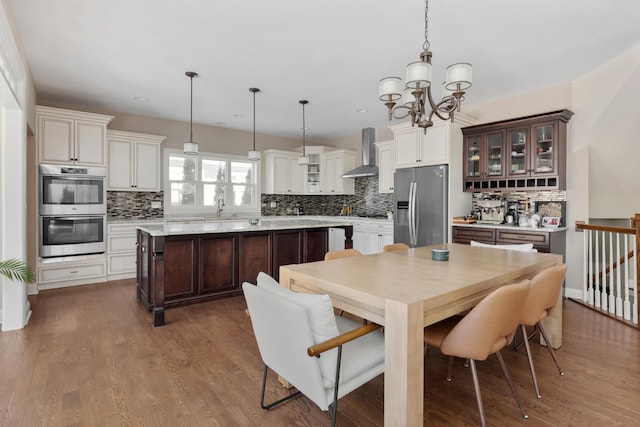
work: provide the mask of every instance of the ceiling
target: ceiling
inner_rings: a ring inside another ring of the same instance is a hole
[[[389,76],[403,77],[406,64],[417,60],[424,41],[424,3],[420,0],[249,0],[227,1],[193,0],[182,2],[171,0],[10,0],[37,89],[39,104],[79,105],[100,110],[131,113],[189,122],[190,85],[186,71],[195,71],[201,76],[193,80],[193,121],[197,123],[251,131],[253,122],[251,86],[262,89],[256,96],[256,132],[301,139],[302,115],[301,99],[310,100],[306,108],[307,140],[320,141],[358,132],[363,127],[388,125],[385,106],[378,99],[378,79]],[[429,39],[433,56],[433,82],[443,82],[445,67],[454,62],[473,63],[473,84],[462,107],[527,91],[568,83],[640,42],[640,0],[608,2],[588,0],[431,0],[429,7]],[[434,89],[434,96],[440,97],[440,83]]]

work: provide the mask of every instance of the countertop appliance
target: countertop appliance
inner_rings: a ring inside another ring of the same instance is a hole
[[[504,222],[504,208],[502,200],[493,200],[481,200],[477,202],[478,206],[480,207],[481,215],[479,222],[480,223],[499,224]]]
[[[447,229],[448,225],[448,165],[437,165],[397,170],[394,175],[394,240],[415,247],[446,243],[448,239]]]

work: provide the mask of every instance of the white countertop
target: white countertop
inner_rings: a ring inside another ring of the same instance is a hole
[[[175,222],[142,225],[137,228],[147,232],[153,236],[168,236],[175,235],[220,233],[231,232],[250,232],[292,229],[318,228],[340,226],[348,226],[353,224],[353,221],[337,220],[335,218],[329,219],[318,219],[291,217],[261,217],[258,225],[250,225],[247,219],[237,220],[225,220],[206,222],[183,223]]]
[[[172,217],[126,219],[120,218],[107,219],[108,224],[126,224],[149,223],[199,223],[238,222],[248,222],[248,216],[236,217],[224,217],[220,218],[208,216],[171,216]],[[369,217],[347,216],[322,216],[306,215],[296,216],[288,215],[286,216],[259,216],[260,220],[275,221],[285,221],[308,220],[349,222],[350,223],[363,221],[375,223],[389,224],[393,224],[393,221],[383,217]]]
[[[536,227],[536,228],[527,226],[527,227],[515,225],[499,224],[473,223],[475,224],[451,224],[455,227],[482,228],[500,229],[518,231],[524,231],[547,232],[555,232],[566,231],[568,227],[559,227],[555,228],[547,227]]]

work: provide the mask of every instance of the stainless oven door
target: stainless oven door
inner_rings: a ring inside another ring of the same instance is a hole
[[[106,198],[105,177],[99,176],[76,176],[54,175],[40,175],[40,215],[74,215],[79,214],[83,215],[106,214]]]
[[[40,257],[44,258],[49,257],[103,253],[106,251],[106,215],[98,215],[94,216],[40,216]]]

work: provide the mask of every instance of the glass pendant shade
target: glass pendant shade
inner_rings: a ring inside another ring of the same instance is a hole
[[[298,164],[301,165],[308,165],[310,161],[310,160],[309,156],[300,156],[298,159]]]
[[[379,99],[386,101],[389,100],[389,96],[391,96],[391,100],[395,101],[401,97],[402,91],[402,83],[400,78],[396,77],[389,77],[380,80],[379,85]]]
[[[465,63],[457,63],[449,66],[446,70],[446,76],[445,87],[452,91],[461,90],[459,91],[464,91],[471,87],[472,83],[472,68],[471,64]],[[458,89],[458,84],[460,85]]]
[[[406,88],[423,88],[429,86],[431,82],[432,74],[432,65],[427,62],[418,61],[408,64],[406,68]]]
[[[183,148],[184,154],[198,154],[198,143],[190,142],[185,142]]]
[[[258,161],[261,160],[261,155],[260,151],[255,150],[251,150],[249,151],[248,152],[248,160],[254,161]]]

